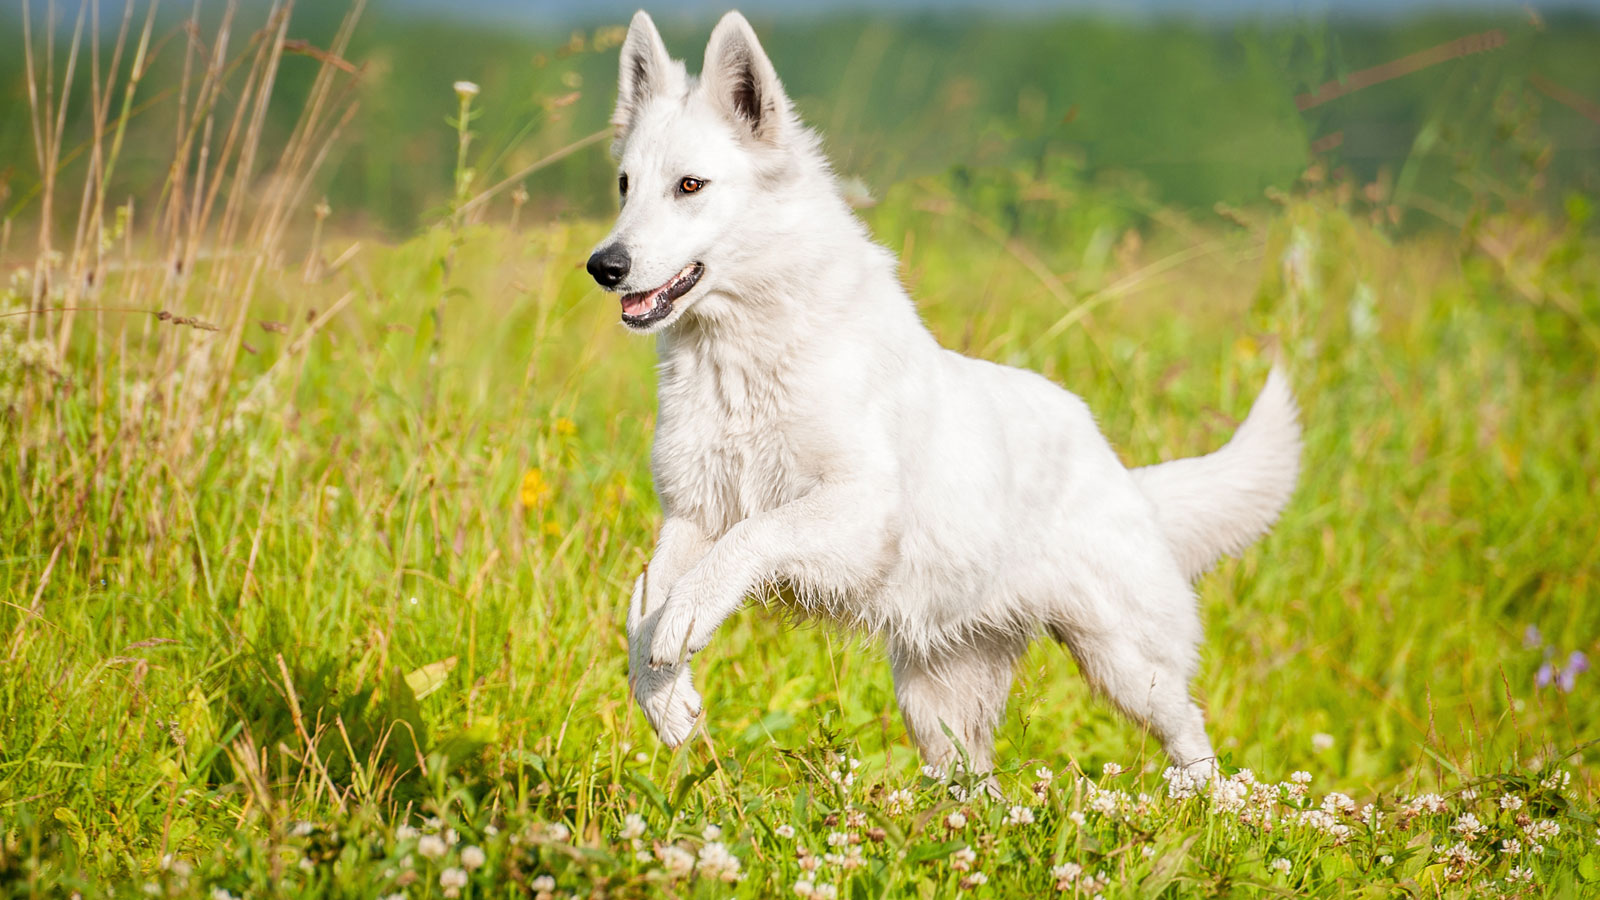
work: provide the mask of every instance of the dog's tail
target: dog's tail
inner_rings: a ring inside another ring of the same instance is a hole
[[[1208,455],[1175,460],[1131,470],[1136,482],[1155,506],[1160,527],[1173,548],[1179,564],[1190,579],[1198,578],[1224,555],[1239,553],[1268,531],[1293,493],[1299,470],[1301,435],[1296,404],[1285,375],[1275,365],[1244,422],[1224,447]]]

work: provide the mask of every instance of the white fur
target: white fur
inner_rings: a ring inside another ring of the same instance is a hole
[[[1276,371],[1234,439],[1218,453],[1129,471],[1118,460],[1082,400],[1036,374],[962,356],[936,344],[898,280],[894,256],[874,242],[843,200],[815,137],[800,124],[751,28],[734,12],[715,27],[698,81],[668,57],[650,18],[634,16],[622,57],[615,154],[631,185],[615,228],[600,247],[625,246],[633,265],[618,291],[645,291],[697,261],[705,274],[662,321],[638,329],[658,334],[660,408],[652,464],[665,519],[653,558],[634,588],[628,619],[632,689],[647,717],[670,746],[686,741],[702,710],[688,661],[752,594],[885,637],[905,723],[930,764],[956,762],[955,735],[978,771],[991,765],[991,732],[1002,717],[1016,659],[1040,632],[1066,644],[1090,682],[1123,711],[1155,732],[1176,764],[1210,766],[1212,748],[1188,689],[1203,632],[1190,582],[1224,553],[1239,551],[1268,528],[1293,491],[1300,434],[1290,388]],[[685,175],[706,181],[698,193],[677,193]]]

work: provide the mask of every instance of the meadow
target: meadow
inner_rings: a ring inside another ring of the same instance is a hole
[[[189,42],[158,22],[83,34],[69,75],[70,20],[49,61],[36,34],[31,139],[6,141],[0,261],[0,893],[18,896],[327,897],[1586,897],[1600,889],[1600,692],[1586,659],[1600,652],[1600,380],[1600,250],[1593,162],[1553,135],[1596,135],[1595,124],[1493,54],[1494,74],[1432,74],[1475,85],[1436,110],[1442,122],[1471,105],[1473,130],[1436,129],[1390,165],[1308,149],[1312,126],[1257,124],[1286,148],[1263,170],[1186,179],[1185,192],[1104,163],[1105,145],[1039,138],[1040,100],[974,73],[988,144],[917,163],[919,126],[888,120],[912,139],[845,171],[876,236],[900,255],[903,277],[940,340],[969,354],[1037,370],[1085,397],[1129,465],[1210,451],[1228,438],[1278,354],[1301,399],[1307,441],[1300,489],[1270,537],[1199,582],[1208,635],[1197,691],[1228,778],[1210,785],[1173,776],[1155,743],[1089,694],[1063,649],[1041,642],[1024,659],[996,747],[1003,801],[920,766],[898,718],[887,664],[871,637],[783,624],[754,607],[732,619],[697,663],[705,726],[676,753],[661,746],[626,694],[625,602],[660,522],[647,465],[654,407],[653,346],[626,333],[581,264],[606,227],[603,141],[539,164],[589,134],[581,104],[608,104],[615,31],[580,32],[542,62],[540,102],[490,79],[454,94],[444,66],[406,70],[446,99],[395,137],[447,148],[442,180],[342,148],[384,135],[409,88],[362,95],[363,24],[354,15],[300,44],[288,21],[210,22]],[[878,116],[838,112],[845,135],[869,134]],[[1550,51],[1542,71],[1577,71],[1574,55]],[[360,207],[392,177],[393,206]]]

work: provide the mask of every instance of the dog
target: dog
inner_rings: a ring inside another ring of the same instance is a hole
[[[627,620],[630,690],[661,739],[674,748],[688,738],[703,712],[690,664],[723,622],[753,595],[884,638],[903,719],[927,765],[987,772],[1017,660],[1035,637],[1048,636],[1067,646],[1093,688],[1154,734],[1181,772],[1215,772],[1213,748],[1190,690],[1203,634],[1192,582],[1224,554],[1238,553],[1269,529],[1295,489],[1301,445],[1296,403],[1277,366],[1233,438],[1217,453],[1130,470],[1122,465],[1082,400],[1037,374],[959,355],[935,342],[898,278],[896,257],[874,241],[844,199],[815,134],[801,123],[752,27],[734,11],[714,27],[698,79],[670,57],[649,15],[635,14],[621,51],[614,145],[621,204],[615,226],[587,260],[588,273],[620,300],[622,325],[656,337],[660,410],[650,463],[664,518],[652,558],[634,585]]]

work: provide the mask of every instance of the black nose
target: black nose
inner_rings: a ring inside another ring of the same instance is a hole
[[[619,243],[597,250],[587,261],[587,270],[599,285],[608,288],[615,287],[626,277],[630,269],[631,261],[629,254]]]

